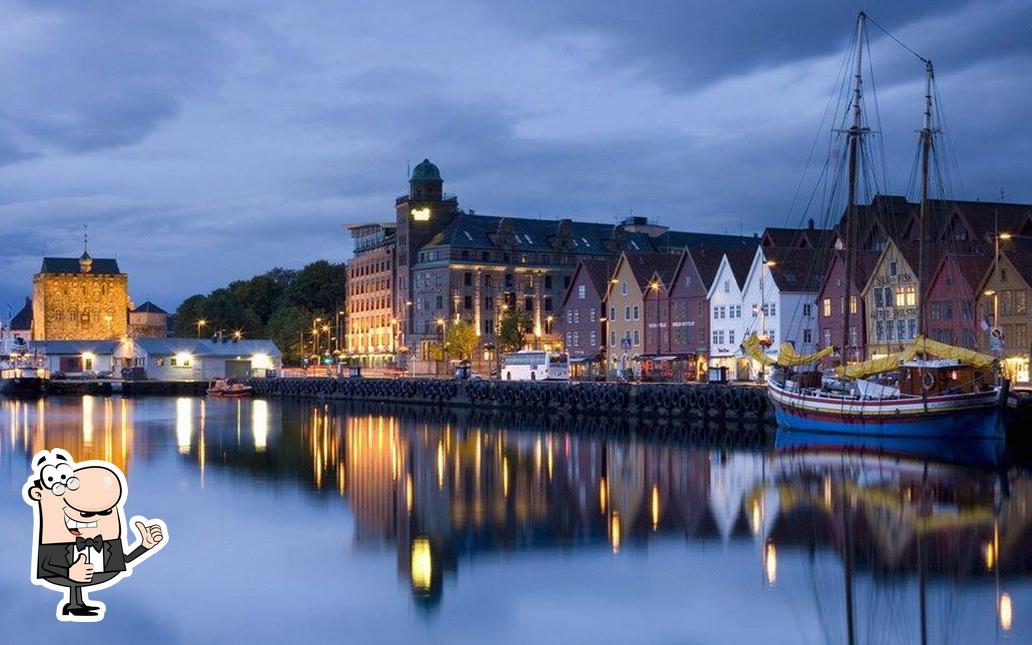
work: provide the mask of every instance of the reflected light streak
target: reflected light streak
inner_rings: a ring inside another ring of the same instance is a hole
[[[764,569],[767,585],[772,588],[775,586],[777,575],[777,557],[776,548],[773,542],[768,542],[765,548],[764,555]]]
[[[610,522],[610,537],[612,548],[612,552],[615,554],[619,553],[621,542],[621,529],[620,516],[618,512],[613,512]]]
[[[182,455],[188,455],[190,451],[193,431],[192,406],[191,399],[183,397],[176,400],[176,436],[178,452]]]
[[[1013,622],[1013,614],[1012,599],[1009,593],[1005,592],[1001,594],[999,601],[999,623],[1002,630],[1007,631],[1011,630]]]
[[[653,531],[657,530],[660,517],[660,504],[658,486],[654,484],[651,491],[651,513],[652,527]]]
[[[503,471],[502,475],[503,491],[503,496],[507,497],[509,493],[509,466],[508,462],[507,457],[503,457],[503,465],[502,463]]]
[[[264,400],[256,399],[252,401],[252,431],[254,448],[257,453],[262,453],[266,450],[269,430],[268,402]]]
[[[437,479],[438,489],[443,488],[445,469],[445,455],[443,443],[439,442],[437,452]]]
[[[94,431],[93,423],[94,397],[85,394],[82,399],[82,427],[84,444],[92,444]]]
[[[410,473],[406,475],[405,493],[406,505],[406,511],[411,514],[413,507],[413,498],[414,496],[412,475]]]
[[[433,566],[432,561],[432,557],[429,540],[424,537],[413,539],[411,550],[411,581],[414,588],[421,591],[428,591],[431,586]]]
[[[600,512],[605,513],[607,507],[608,495],[608,488],[606,479],[604,477],[600,479],[599,488],[599,494]]]

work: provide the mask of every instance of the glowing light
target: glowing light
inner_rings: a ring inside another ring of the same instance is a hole
[[[600,479],[599,488],[599,497],[600,509],[603,514],[606,511],[608,494],[608,491],[606,479],[604,477]]]
[[[189,398],[177,398],[176,405],[176,436],[178,452],[183,455],[188,455],[191,447],[193,429],[192,402]]]
[[[430,217],[430,210],[427,206],[422,208],[412,209],[411,214],[414,221],[429,221]]]
[[[190,367],[192,363],[192,354],[185,352],[177,352],[173,359],[173,366],[182,367]]]
[[[753,498],[751,506],[751,529],[754,535],[758,535],[761,527],[761,522],[762,520],[759,501]]]
[[[268,354],[258,353],[251,356],[251,365],[252,369],[275,369],[271,358]]]
[[[1005,631],[1011,631],[1013,620],[1013,614],[1012,599],[1009,593],[1005,592],[1001,594],[999,601],[999,621],[1001,629]]]
[[[503,457],[503,465],[502,463],[503,471],[503,495],[507,497],[509,492],[509,467],[507,457]]]
[[[431,586],[433,569],[431,549],[429,540],[424,537],[413,539],[411,550],[411,560],[410,569],[412,586],[419,591],[428,591]]]
[[[252,401],[252,430],[255,452],[260,453],[266,451],[269,428],[268,403],[264,400],[256,399]]]
[[[610,526],[610,536],[612,551],[615,555],[619,552],[621,541],[621,526],[619,513],[615,512],[611,515]]]
[[[651,491],[651,511],[652,527],[653,531],[657,530],[660,518],[660,504],[658,486],[654,484]]]
[[[94,397],[87,395],[82,397],[82,421],[83,439],[86,444],[92,444],[93,440],[93,419]]]
[[[445,453],[443,443],[439,442],[438,444],[437,457],[438,488],[443,488],[445,469]]]
[[[764,567],[767,584],[771,587],[775,586],[777,575],[777,557],[776,548],[773,542],[768,542],[765,549],[764,556]]]
[[[405,491],[406,501],[406,509],[408,513],[412,513],[413,503],[413,482],[411,474],[406,474],[406,481]]]
[[[992,543],[988,542],[984,544],[984,554],[985,564],[987,571],[991,571],[994,565],[995,561],[995,556],[994,549]]]

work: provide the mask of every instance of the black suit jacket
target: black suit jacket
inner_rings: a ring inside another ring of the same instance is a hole
[[[75,561],[75,547],[74,543],[46,544],[38,545],[37,577],[41,579],[52,578],[68,578],[69,568]],[[122,543],[120,539],[104,540],[103,557],[103,572],[122,572],[126,570],[126,565],[134,560],[144,553],[147,549],[141,544],[128,555],[124,554]]]

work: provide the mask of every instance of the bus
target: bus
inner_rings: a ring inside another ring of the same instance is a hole
[[[541,350],[522,350],[504,355],[501,371],[501,379],[506,380],[569,380],[569,366],[567,354],[554,354]]]

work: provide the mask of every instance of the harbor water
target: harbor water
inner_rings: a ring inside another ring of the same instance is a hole
[[[0,549],[1,641],[16,643],[69,641],[180,643],[293,642],[460,643],[918,643],[1032,642],[1032,475],[994,443],[944,452],[934,446],[862,452],[794,436],[748,441],[647,439],[618,421],[595,420],[577,427],[537,417],[434,408],[269,399],[218,400],[193,397],[125,397],[115,396],[51,397],[37,401],[0,400],[0,516],[6,545]],[[91,595],[108,606],[102,624],[59,624],[53,616],[58,594],[31,584],[32,511],[20,498],[33,454],[45,448],[66,448],[76,460],[107,459],[125,471],[129,487],[126,513],[164,519],[169,543],[119,585]]]

